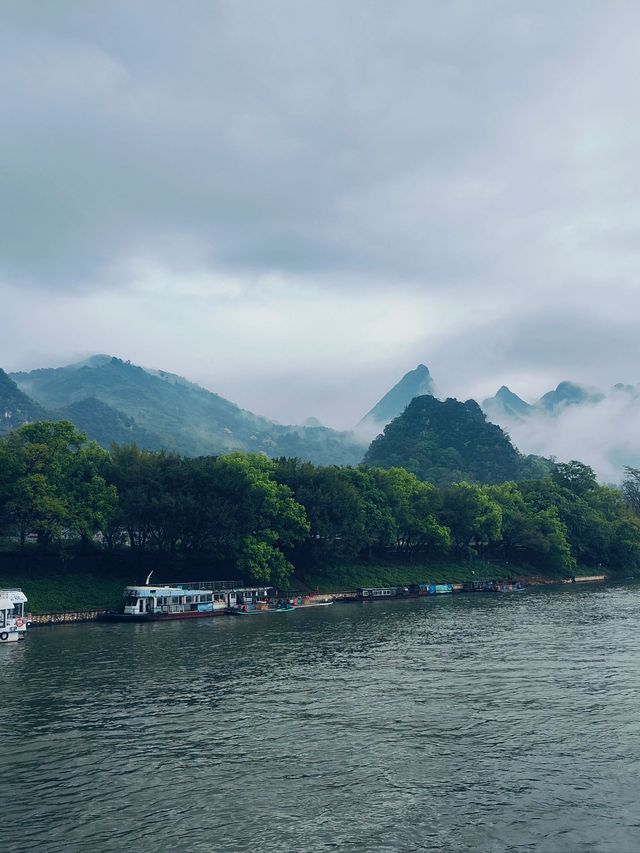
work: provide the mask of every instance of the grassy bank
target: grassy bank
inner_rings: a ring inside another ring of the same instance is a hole
[[[49,577],[25,577],[0,576],[0,588],[11,587],[21,587],[28,599],[27,609],[33,613],[40,613],[102,609],[109,609],[122,606],[123,580],[71,574]]]
[[[324,568],[315,572],[298,572],[293,581],[293,587],[326,592],[341,592],[369,586],[404,586],[419,582],[444,583],[503,578],[509,576],[532,580],[543,577],[550,581],[561,581],[564,576],[521,566],[498,564],[477,560],[463,563],[447,562],[407,565],[388,563],[349,564]],[[17,586],[23,589],[29,600],[28,609],[34,613],[118,608],[122,606],[123,587],[132,580],[121,575],[104,577],[89,573],[67,572],[59,571],[49,576],[0,571],[0,588]],[[591,575],[594,569],[585,569],[576,574]],[[174,581],[182,576],[176,574]]]
[[[523,578],[540,576],[541,572],[536,569],[502,563],[498,564],[480,560],[461,563],[447,561],[410,564],[399,564],[395,562],[348,564],[324,568],[316,572],[300,572],[295,575],[304,585],[311,589],[317,589],[321,592],[344,591],[359,587],[408,585],[420,582],[439,583],[489,580],[515,576]],[[563,576],[559,574],[544,573],[551,580],[561,580]]]

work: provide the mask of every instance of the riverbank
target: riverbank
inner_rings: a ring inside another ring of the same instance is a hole
[[[407,565],[389,563],[353,564],[325,568],[321,571],[297,573],[292,582],[292,589],[320,593],[340,600],[352,593],[359,587],[406,586],[420,582],[457,584],[467,581],[499,580],[508,577],[527,585],[541,585],[569,582],[567,576],[554,573],[544,573],[525,567],[477,560],[462,564],[449,562]],[[133,576],[123,573],[108,578],[76,571],[62,572],[49,576],[3,571],[0,563],[0,587],[21,587],[27,596],[29,612],[38,617],[36,622],[48,624],[73,621],[87,621],[102,616],[103,612],[122,608],[122,593],[125,585],[141,580],[137,573]],[[586,568],[576,574],[576,580],[587,579],[594,581],[606,579],[604,574]],[[182,579],[181,573],[170,578],[174,581]]]

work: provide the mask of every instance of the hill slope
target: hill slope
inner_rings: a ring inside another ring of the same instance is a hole
[[[441,485],[463,480],[480,483],[495,483],[519,479],[521,475],[521,457],[506,434],[497,426],[488,421],[477,403],[472,400],[463,403],[451,398],[442,402],[429,395],[414,398],[402,414],[387,425],[383,434],[373,441],[365,456],[364,464],[386,468],[399,466],[411,471],[421,480]]]
[[[0,435],[5,434],[25,424],[46,418],[47,414],[40,405],[23,393],[7,373],[0,369]]]
[[[520,421],[526,419],[533,410],[533,406],[526,402],[507,387],[503,385],[493,397],[484,400],[482,404],[483,411],[495,422],[499,423],[501,419],[510,419]]]
[[[161,371],[149,371],[116,358],[99,356],[77,365],[12,374],[14,380],[22,391],[50,410],[66,411],[84,429],[88,418],[94,423],[93,434],[102,444],[106,444],[110,434],[106,424],[97,438],[95,427],[100,417],[95,412],[96,400],[110,409],[107,419],[118,434],[129,431],[133,441],[136,431],[142,446],[151,448],[162,447],[190,456],[213,454],[238,450],[264,452],[270,456],[295,455],[319,464],[357,464],[361,459],[365,448],[348,433],[341,433],[325,427],[300,427],[280,425],[246,411],[222,397],[175,375]],[[107,409],[102,409],[102,416],[107,416]]]

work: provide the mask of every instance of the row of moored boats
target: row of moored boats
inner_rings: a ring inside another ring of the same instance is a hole
[[[149,575],[144,584],[126,587],[124,594],[125,601],[122,611],[109,614],[107,618],[119,621],[160,621],[180,619],[206,618],[222,615],[248,616],[280,612],[289,612],[303,608],[333,605],[331,598],[314,595],[277,596],[270,586],[249,586],[237,581],[222,581],[151,584]],[[435,584],[421,583],[408,587],[380,587],[358,588],[354,598],[363,602],[396,598],[446,594],[456,592],[524,592],[524,587],[510,581],[483,581],[461,584]],[[15,642],[24,638],[32,620],[25,608],[27,598],[20,588],[0,590],[0,643]]]

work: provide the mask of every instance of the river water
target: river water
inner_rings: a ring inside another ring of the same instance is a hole
[[[640,586],[528,590],[525,594],[445,596],[423,600],[352,604],[257,616],[142,625],[91,624],[35,629],[24,643],[0,646],[0,848],[6,851],[391,851],[605,851],[640,852]]]

